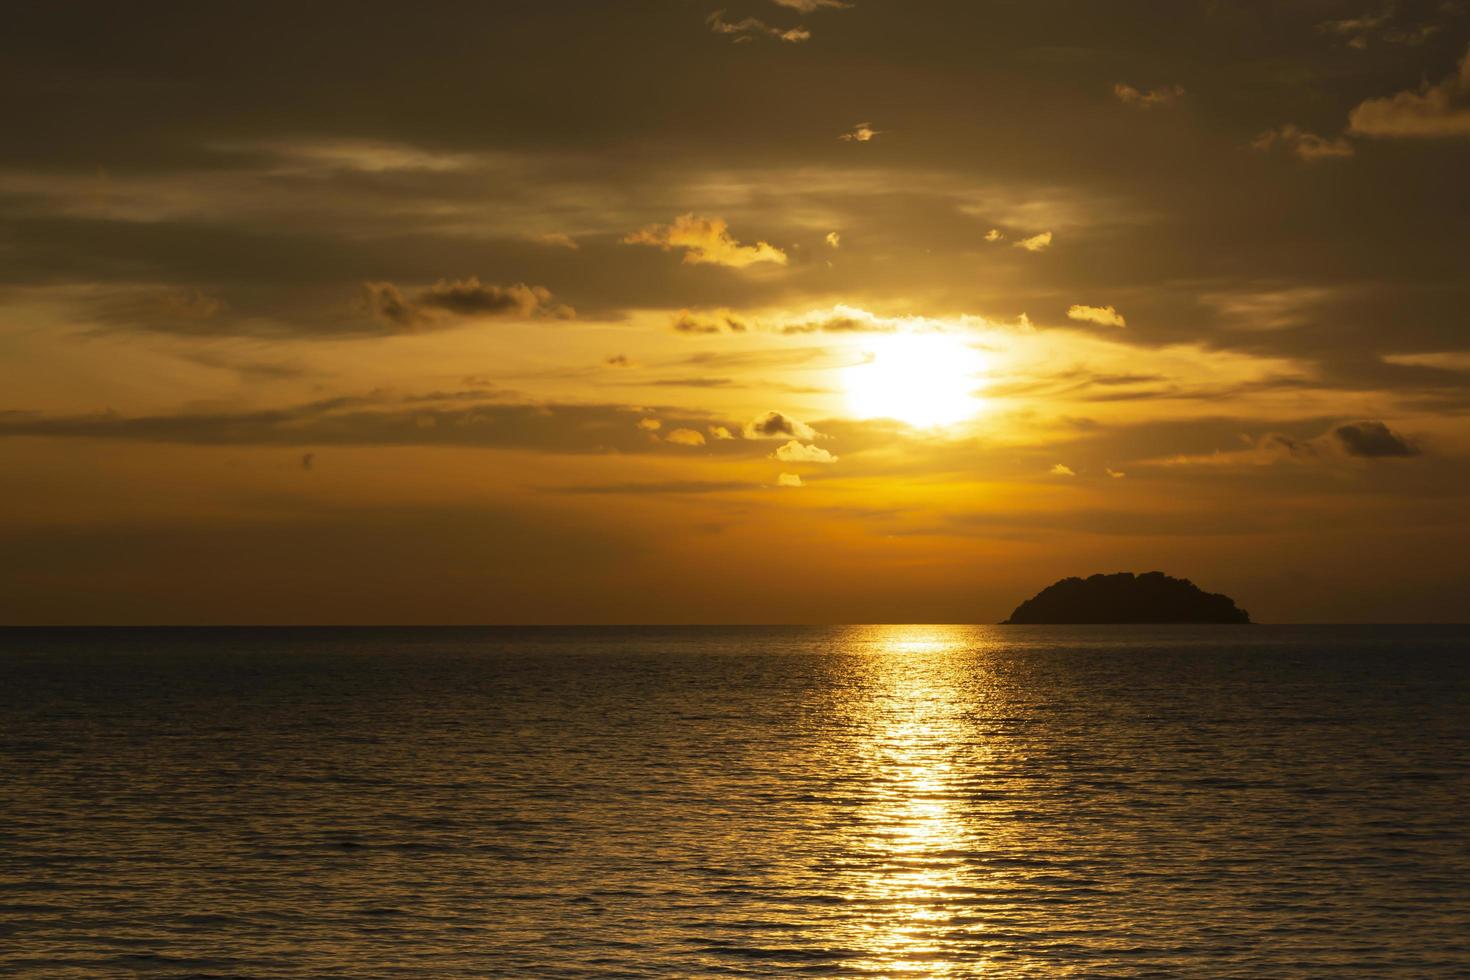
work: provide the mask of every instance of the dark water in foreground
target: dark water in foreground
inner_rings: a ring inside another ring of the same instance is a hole
[[[1111,975],[1442,976],[1470,974],[1470,628],[873,627],[836,629],[0,632],[0,974],[43,976],[426,976],[574,977]]]

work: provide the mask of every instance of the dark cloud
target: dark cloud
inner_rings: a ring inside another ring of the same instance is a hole
[[[575,495],[655,495],[678,494],[709,494],[756,490],[758,486],[752,483],[733,481],[666,481],[662,482],[634,482],[607,484],[584,484],[542,488],[551,492]]]
[[[746,439],[773,439],[784,438],[811,439],[815,434],[811,427],[800,421],[775,411],[771,411],[746,423],[743,429]]]
[[[112,413],[82,416],[56,416],[16,411],[0,413],[0,438],[22,436],[211,445],[433,445],[515,449],[568,454],[609,453],[677,453],[678,446],[649,438],[638,422],[656,410],[662,430],[703,429],[720,420],[682,410],[612,405],[506,403],[487,400],[483,391],[464,391],[401,397],[385,396],[341,397],[272,410],[233,412],[201,412],[129,417]],[[761,450],[740,440],[714,440],[709,449],[727,455],[760,456]]]
[[[431,287],[418,290],[408,298],[393,284],[385,282],[367,282],[363,286],[370,308],[390,324],[403,329],[424,329],[448,325],[460,320],[488,317],[541,317],[570,318],[575,315],[572,308],[556,303],[550,291],[543,287],[520,284],[501,286],[481,283],[477,277],[458,281],[441,280]]]
[[[673,321],[673,329],[680,333],[711,334],[724,332],[743,333],[751,329],[751,320],[727,310],[698,313],[685,309],[676,314]]]
[[[1365,421],[1338,426],[1332,433],[1346,452],[1351,455],[1366,458],[1417,456],[1421,452],[1413,443],[1393,432],[1382,421]]]
[[[872,316],[838,312],[818,315],[789,322],[781,325],[779,332],[790,335],[822,332],[827,333],[847,333],[870,332],[883,333],[894,332],[898,325],[893,321]]]

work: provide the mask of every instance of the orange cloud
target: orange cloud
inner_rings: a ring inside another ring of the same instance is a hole
[[[1046,231],[1036,235],[1016,241],[1015,246],[1033,252],[1038,252],[1050,247],[1053,237],[1052,232]]]
[[[1070,319],[1094,323],[1106,326],[1126,327],[1125,318],[1113,306],[1099,307],[1080,305],[1072,305],[1069,309],[1067,314]]]
[[[1402,91],[1390,97],[1366,100],[1350,111],[1348,131],[1360,136],[1398,138],[1425,138],[1470,137],[1470,49],[1466,51],[1455,72],[1436,85],[1425,84],[1416,91]]]
[[[785,265],[789,259],[782,250],[762,241],[752,245],[741,244],[730,235],[725,219],[699,217],[689,213],[677,217],[672,224],[653,224],[625,236],[624,243],[650,245],[666,251],[680,249],[684,250],[683,262],[690,264],[711,264],[740,268],[763,262]]]
[[[881,131],[874,130],[868,122],[861,122],[856,125],[852,131],[839,135],[840,140],[852,142],[868,142],[873,140],[877,135],[881,135]]]
[[[1305,131],[1293,124],[1287,124],[1261,133],[1251,144],[1253,148],[1265,152],[1279,145],[1308,163],[1326,159],[1350,157],[1356,154],[1350,141],[1341,137],[1327,138]]]
[[[785,462],[816,463],[827,464],[837,462],[837,457],[823,448],[813,445],[804,444],[796,440],[791,440],[781,446],[772,454],[772,458]]]
[[[1116,83],[1113,88],[1114,94],[1123,104],[1136,106],[1143,109],[1166,107],[1173,104],[1185,95],[1185,90],[1181,85],[1175,84],[1144,91],[1124,83]]]

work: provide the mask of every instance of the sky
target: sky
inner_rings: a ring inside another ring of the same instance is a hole
[[[1465,621],[1470,554],[1470,2],[1355,0],[1084,2],[973,0],[677,0],[378,3],[20,4],[0,38],[0,487],[0,623],[713,623],[994,622],[1055,578],[1160,569],[1230,595],[1263,622]]]

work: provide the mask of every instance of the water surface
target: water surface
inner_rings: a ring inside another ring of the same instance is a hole
[[[1248,975],[1467,975],[1470,965],[1470,628],[1088,627],[854,627],[833,629],[0,631],[0,974],[44,977],[149,976],[523,977]]]

